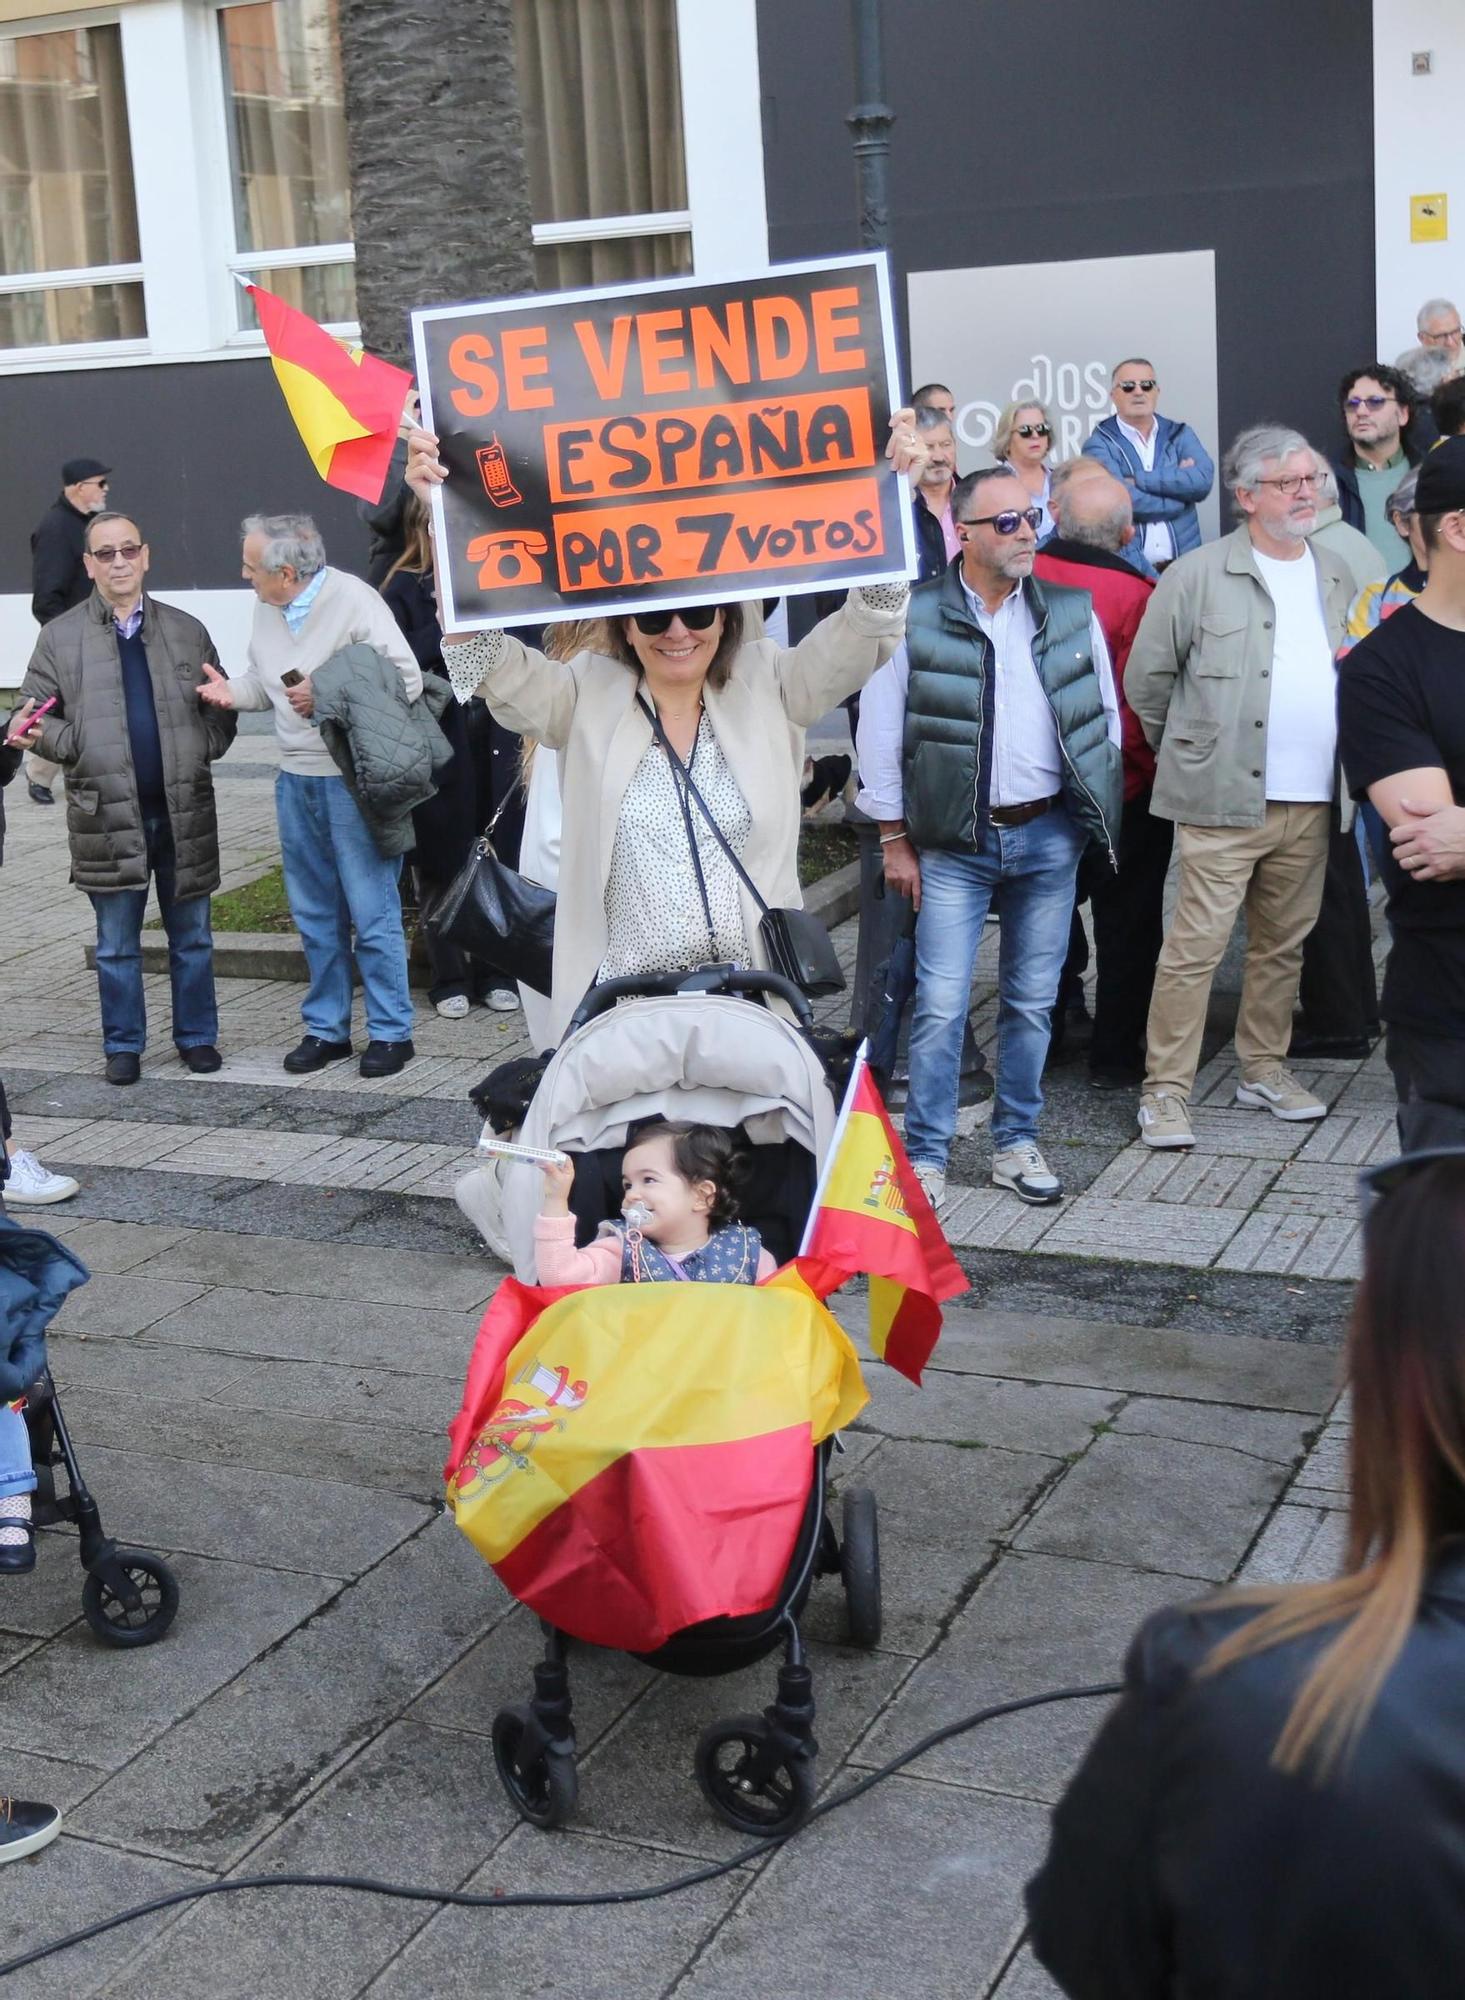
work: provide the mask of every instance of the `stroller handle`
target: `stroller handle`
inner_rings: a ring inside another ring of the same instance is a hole
[[[776,995],[789,1005],[801,1029],[811,1028],[814,1016],[807,997],[797,985],[777,972],[724,965],[708,965],[691,971],[614,977],[590,988],[574,1014],[565,1033],[572,1033],[625,998],[666,996],[676,994],[720,993],[753,997]]]

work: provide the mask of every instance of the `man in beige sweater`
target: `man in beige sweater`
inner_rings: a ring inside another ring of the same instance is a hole
[[[257,595],[247,672],[230,680],[212,670],[201,698],[241,710],[273,710],[281,753],[276,799],[287,899],[305,950],[311,980],[301,1009],[306,1034],[283,1061],[287,1072],[304,1074],[351,1055],[352,948],[364,991],[368,1044],[359,1064],[362,1076],[394,1075],[413,1057],[413,1015],[398,886],[401,858],[380,855],[344,780],[313,723],[312,672],[349,644],[365,642],[398,665],[409,700],[421,697],[421,672],[389,609],[364,581],[327,566],[322,539],[309,516],[255,516],[243,522],[243,574]]]

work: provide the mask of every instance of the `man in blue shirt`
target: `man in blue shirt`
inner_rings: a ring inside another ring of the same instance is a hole
[[[1083,450],[1125,483],[1131,498],[1136,537],[1145,558],[1157,573],[1178,557],[1200,546],[1202,538],[1196,506],[1209,495],[1214,481],[1214,464],[1190,426],[1157,413],[1160,388],[1155,367],[1147,360],[1132,358],[1116,363],[1110,387],[1114,413],[1097,424]]]

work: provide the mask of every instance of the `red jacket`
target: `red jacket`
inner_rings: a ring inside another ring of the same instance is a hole
[[[1102,549],[1054,536],[1038,551],[1033,572],[1040,579],[1089,591],[1111,655],[1122,724],[1124,798],[1127,803],[1152,789],[1155,773],[1155,756],[1124,696],[1123,677],[1136,632],[1155,586],[1120,557]]]

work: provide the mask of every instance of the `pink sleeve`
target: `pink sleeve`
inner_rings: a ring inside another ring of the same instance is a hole
[[[761,1283],[771,1276],[778,1267],[770,1252],[765,1248],[760,1248],[759,1263],[755,1282]]]
[[[563,1287],[605,1285],[619,1282],[622,1256],[621,1242],[618,1236],[599,1237],[583,1250],[574,1246],[574,1216],[541,1216],[535,1218],[534,1229],[538,1281],[544,1287]]]

